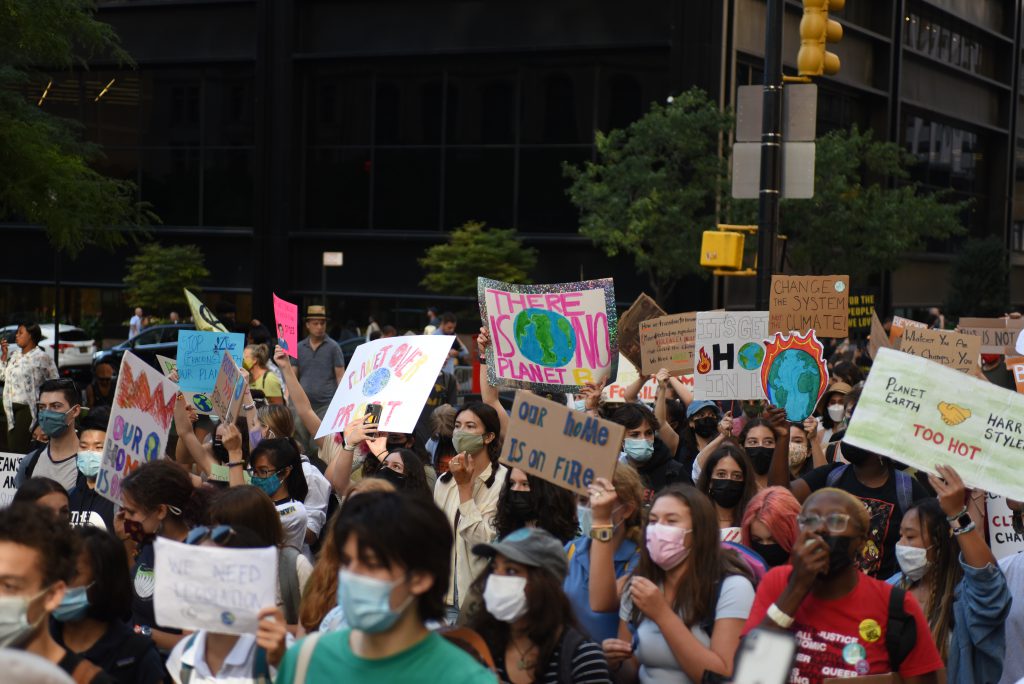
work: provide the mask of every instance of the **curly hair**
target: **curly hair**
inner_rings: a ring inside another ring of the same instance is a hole
[[[745,451],[737,444],[728,439],[708,457],[702,469],[696,485],[697,489],[710,496],[713,473],[719,462],[728,457],[733,459],[739,466],[743,475],[744,489],[740,500],[732,510],[732,526],[739,526],[747,506],[756,491],[756,478],[751,462]]]
[[[546,530],[560,540],[563,544],[576,537],[578,529],[576,499],[573,493],[527,473],[527,479],[529,486],[529,496],[533,511],[537,512],[536,526]],[[523,526],[526,521],[519,520],[506,503],[513,483],[511,475],[506,479],[498,500],[494,523],[498,539],[503,538],[509,533]]]
[[[4,541],[33,549],[39,556],[38,575],[41,579],[40,585],[45,588],[59,581],[67,583],[71,581],[77,572],[76,567],[80,545],[78,539],[67,524],[62,523],[52,512],[35,504],[27,503],[15,503],[0,512],[0,541]]]

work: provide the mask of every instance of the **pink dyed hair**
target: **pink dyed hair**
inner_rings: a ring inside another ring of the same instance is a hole
[[[769,529],[774,540],[787,552],[791,551],[799,533],[796,519],[801,510],[801,506],[788,488],[773,486],[764,489],[754,496],[747,505],[741,524],[741,535],[742,543],[749,547],[751,543],[750,527],[755,520],[759,521]]]

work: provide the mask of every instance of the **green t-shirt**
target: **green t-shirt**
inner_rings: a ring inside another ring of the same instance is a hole
[[[361,684],[407,682],[458,684],[495,684],[496,676],[466,653],[437,634],[432,632],[422,641],[406,651],[387,658],[372,660],[359,657],[352,652],[349,641],[350,629],[322,635],[317,643],[307,671],[307,684],[332,683],[343,681],[357,682]],[[292,684],[299,652],[303,641],[299,640],[287,651],[279,667],[276,684]]]

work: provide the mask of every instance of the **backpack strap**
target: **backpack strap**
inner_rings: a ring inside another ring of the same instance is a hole
[[[315,632],[307,637],[302,643],[297,658],[295,675],[291,684],[305,684],[310,663],[319,638],[324,634],[321,632]]]
[[[71,677],[76,684],[89,684],[103,671],[98,666],[81,656],[71,673]]]
[[[187,639],[182,651],[182,658],[179,671],[179,679],[181,684],[189,684],[194,668],[195,667],[184,662],[184,654],[189,651],[193,646],[198,632],[193,632]]]
[[[849,466],[848,464],[840,464],[839,466],[832,469],[828,474],[826,480],[826,487],[835,487],[838,482]]]
[[[917,627],[913,617],[905,612],[904,603],[906,591],[893,585],[890,592],[887,623],[885,633],[885,643],[889,658],[892,672],[898,672],[901,665],[916,645],[917,637]]]
[[[897,503],[902,514],[911,508],[913,495],[913,479],[910,475],[903,471],[898,469],[893,469],[895,480],[897,495]]]
[[[296,566],[299,551],[293,547],[287,546],[279,549],[278,560],[278,580],[281,592],[286,623],[291,625],[298,624],[301,596]]]
[[[587,640],[586,637],[572,626],[567,626],[563,632],[560,644],[559,657],[559,682],[571,682],[575,681],[573,677],[573,662],[576,652],[583,643]]]
[[[256,646],[253,663],[252,675],[253,679],[256,684],[271,684],[272,679],[266,650],[260,646]]]

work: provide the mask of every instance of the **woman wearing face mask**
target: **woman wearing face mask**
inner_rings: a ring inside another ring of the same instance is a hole
[[[3,418],[5,425],[0,426],[0,444],[6,452],[27,453],[31,434],[30,426],[36,417],[35,405],[44,381],[58,378],[58,373],[51,354],[47,354],[38,345],[42,338],[41,330],[37,324],[21,324],[15,333],[15,342],[18,348],[9,350],[6,340],[0,341],[0,382],[4,382],[3,393]]]
[[[1006,644],[1005,626],[1011,599],[1006,580],[985,540],[982,529],[969,516],[965,504],[967,489],[954,468],[939,465],[937,469],[940,477],[929,475],[929,481],[938,494],[938,499],[923,499],[903,516],[900,541],[895,548],[901,571],[888,582],[912,592],[922,607],[940,655],[946,663],[949,682],[972,682],[976,684],[996,684],[1002,675]]]
[[[53,611],[49,627],[51,635],[60,646],[96,664],[120,684],[155,684],[164,680],[163,662],[151,639],[135,633],[123,621],[130,614],[132,597],[128,569],[128,563],[124,548],[113,536],[96,527],[84,526],[74,530],[82,548],[77,560],[77,572],[58,608]]]
[[[381,468],[376,471],[374,477],[383,479],[391,483],[397,491],[414,495],[432,497],[432,492],[428,484],[423,464],[419,457],[411,449],[399,448],[389,452],[384,459]]]
[[[196,471],[203,480],[217,486],[224,486],[231,478],[224,479],[223,467],[228,466],[228,476],[232,467],[242,467],[248,460],[250,449],[250,436],[254,434],[258,437],[259,432],[249,429],[257,425],[255,410],[251,411],[252,417],[240,415],[232,426],[223,423],[218,420],[215,424],[212,435],[208,434],[204,442],[200,442],[193,419],[196,415],[193,409],[187,406],[183,393],[179,392],[175,402],[174,413],[175,430],[178,437],[175,447],[174,461],[188,468],[194,465],[198,470]],[[233,427],[241,439],[239,455],[236,461],[240,465],[234,466],[224,442],[231,427]],[[244,398],[243,403],[252,400]]]
[[[743,625],[754,597],[746,565],[731,551],[721,547],[714,509],[708,498],[692,486],[674,485],[659,493],[651,508],[646,529],[646,541],[638,569],[627,583],[622,597],[618,638],[606,640],[602,647],[613,669],[623,667],[632,670],[639,666],[639,681],[645,684],[657,682],[701,682],[706,672],[730,677]],[[632,681],[632,672],[626,672],[623,680]]]
[[[687,476],[683,465],[673,459],[673,454],[656,435],[660,428],[660,423],[649,408],[640,404],[626,404],[615,410],[610,419],[626,427],[623,444],[623,455],[619,458],[637,470],[644,484],[646,501],[653,498],[654,493],[668,485],[677,482],[687,482]]]
[[[835,435],[845,429],[846,410],[845,403],[846,397],[852,389],[850,385],[842,381],[834,383],[828,387],[821,401],[820,422],[821,428],[819,436],[819,442],[823,447],[833,440]]]
[[[791,479],[795,480],[805,475],[815,468],[826,465],[825,454],[817,435],[819,424],[816,418],[808,417],[803,423],[802,427],[796,424],[790,424],[789,457],[788,465]]]
[[[698,480],[708,456],[723,443],[725,439],[731,438],[732,434],[733,421],[731,412],[724,415],[718,405],[710,401],[702,400],[693,402],[687,407],[687,414],[688,424],[696,440],[697,455],[693,460],[691,471],[691,477],[694,482]]]
[[[728,442],[716,450],[707,461],[696,486],[710,498],[714,506],[722,541],[740,541],[740,525],[748,503],[755,492],[755,487],[752,468],[743,450],[738,445]]]
[[[770,485],[768,474],[769,474],[775,454],[783,455],[788,472],[790,428],[783,409],[769,406],[765,412],[764,417],[751,420],[746,424],[740,434],[739,442],[746,452],[754,471],[756,492]]]
[[[285,533],[284,544],[303,551],[306,543],[307,521],[308,514],[304,502],[309,490],[302,468],[297,447],[293,440],[285,438],[275,438],[261,441],[251,454],[250,483],[268,495],[275,504]]]
[[[943,666],[918,602],[911,593],[891,595],[895,588],[859,572],[854,560],[867,535],[870,522],[867,510],[858,499],[842,490],[827,488],[814,493],[806,500],[798,521],[801,531],[791,556],[791,564],[773,568],[762,580],[744,632],[757,628],[798,632],[797,655],[793,665],[793,679],[818,684],[827,678],[850,677],[897,672],[905,684],[932,684],[938,681],[938,673]],[[904,634],[914,635],[912,647],[900,636]]]
[[[741,524],[741,543],[758,554],[770,568],[787,564],[798,534],[796,519],[800,512],[800,504],[788,489],[781,487],[769,487],[757,493],[748,503]]]
[[[200,519],[204,501],[193,487],[191,477],[179,466],[164,459],[142,464],[122,481],[122,508],[115,517],[115,529],[119,537],[135,544],[134,562],[131,569],[132,587],[132,599],[131,622],[136,632],[151,637],[162,653],[170,650],[182,636],[180,630],[162,629],[156,624],[153,604],[155,556],[153,542],[158,535],[179,542],[184,540],[191,525]]]
[[[473,583],[473,592],[483,597],[469,625],[482,636],[494,657],[500,681],[515,684],[539,683],[610,684],[609,672],[600,647],[579,631],[569,602],[561,587],[567,571],[565,555],[558,540],[544,530],[522,528],[494,543],[474,546],[474,552],[490,560],[490,564]]]
[[[499,539],[513,531],[525,527],[536,527],[547,530],[564,544],[575,537],[578,529],[576,497],[569,491],[526,473],[516,468],[512,468],[499,498],[494,524]]]
[[[332,526],[333,542],[341,558],[337,598],[349,627],[342,630],[316,633],[295,644],[284,657],[276,680],[277,684],[336,681],[339,677],[363,684],[390,684],[394,682],[450,682],[460,684],[494,684],[494,675],[478,664],[471,656],[426,627],[424,623],[444,618],[446,585],[450,570],[453,533],[444,515],[430,501],[390,493],[368,492],[347,498]],[[305,677],[297,679],[296,670],[304,670]]]
[[[114,505],[110,500],[98,494],[95,490],[96,481],[101,463],[110,411],[105,406],[90,410],[87,417],[80,422],[79,445],[77,456],[78,479],[75,486],[69,493],[71,520],[73,526],[88,525],[109,531],[113,531]]]
[[[284,404],[283,390],[277,376],[268,369],[269,354],[267,346],[262,344],[250,344],[243,350],[243,368],[249,372],[249,389],[262,391],[269,404]]]
[[[588,505],[578,507],[583,535],[566,545],[569,568],[563,587],[584,633],[597,643],[616,636],[618,629],[618,613],[621,584],[636,567],[640,557],[639,547],[643,538],[643,485],[635,469],[621,462],[616,466],[612,482],[598,477],[591,485]]]

